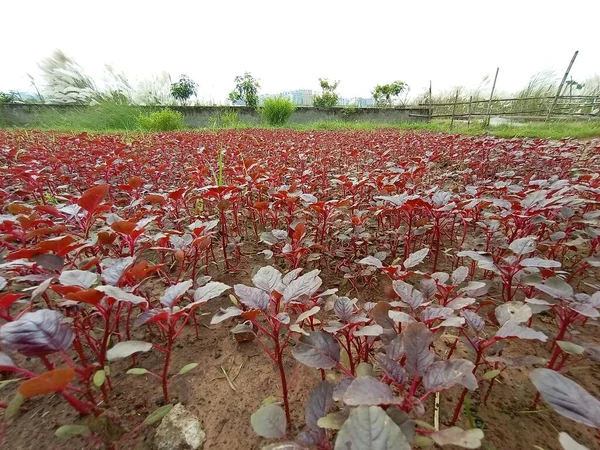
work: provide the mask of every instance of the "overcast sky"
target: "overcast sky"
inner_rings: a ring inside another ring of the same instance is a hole
[[[446,90],[459,85],[475,88],[486,75],[491,76],[499,65],[498,89],[508,92],[520,89],[536,73],[553,69],[559,79],[576,49],[580,52],[572,72],[574,79],[580,81],[600,72],[600,39],[599,34],[600,0],[565,2],[553,0],[507,0],[492,2],[481,0],[346,1],[320,0],[289,1],[177,0],[162,1],[148,0],[2,0],[0,91],[31,90],[26,74],[31,73],[41,84],[36,63],[59,48],[77,61],[89,73],[98,79],[106,62],[135,80],[165,71],[176,77],[183,72],[199,82],[199,96],[222,100],[232,88],[234,76],[249,71],[260,80],[263,94],[303,88],[318,90],[318,77],[342,80],[338,91],[344,97],[369,96],[374,85],[399,79],[408,83],[413,93],[421,93],[432,79],[434,91]]]

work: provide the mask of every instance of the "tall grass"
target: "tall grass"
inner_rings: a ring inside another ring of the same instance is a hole
[[[114,130],[132,131],[138,129],[138,117],[140,116],[142,109],[138,107],[110,102],[102,102],[93,106],[78,107],[74,106],[62,107],[53,108],[49,110],[45,108],[35,116],[32,126],[37,128],[63,130],[109,131]]]
[[[493,99],[515,99],[507,101],[493,101],[492,106],[492,115],[523,116],[536,116],[545,117],[551,108],[553,116],[573,114],[598,114],[598,100],[575,98],[579,96],[600,96],[600,77],[597,76],[585,81],[580,87],[564,86],[558,103],[553,107],[554,98],[559,86],[559,80],[555,74],[550,72],[543,72],[532,77],[525,87],[517,92],[507,93],[496,90]],[[486,116],[491,87],[489,80],[485,80],[477,89],[471,90],[461,87],[442,92],[434,93],[431,100],[434,105],[433,116],[445,115],[449,117],[454,112],[456,116],[466,116],[470,114],[473,118]],[[423,93],[416,99],[415,103],[429,105],[429,93]],[[455,98],[457,103],[454,109]]]

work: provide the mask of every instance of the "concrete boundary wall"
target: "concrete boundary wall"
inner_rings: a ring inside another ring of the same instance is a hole
[[[413,122],[424,122],[428,120],[428,109],[421,107],[395,108],[365,108],[345,107],[327,108],[305,107],[297,107],[291,117],[290,122],[294,124],[306,124],[329,121],[346,122],[368,122],[376,124],[391,124]],[[236,111],[239,122],[255,125],[262,123],[260,114],[252,108],[237,106],[191,106],[187,107],[172,106],[168,107],[183,113],[185,125],[194,128],[200,128],[221,125],[227,122],[227,116],[231,117],[231,112]],[[65,112],[75,109],[85,109],[87,106],[33,104],[5,104],[0,106],[0,126],[13,126],[20,127],[35,126],[37,117],[45,112],[53,109],[59,112]],[[136,107],[149,112],[163,107]]]

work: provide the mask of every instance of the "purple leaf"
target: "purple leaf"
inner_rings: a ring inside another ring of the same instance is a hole
[[[282,438],[286,436],[287,423],[284,410],[279,405],[273,404],[267,404],[251,415],[251,425],[256,434],[262,437],[269,438]]]
[[[388,313],[389,318],[393,320],[394,322],[399,323],[411,323],[415,321],[413,317],[408,314],[401,311],[391,310]]]
[[[332,335],[322,331],[317,331],[309,334],[309,336],[301,336],[298,342],[292,351],[292,355],[300,362],[310,367],[322,369],[330,369],[336,366],[340,358],[340,348],[338,343]]]
[[[252,279],[253,284],[257,287],[269,293],[269,294],[280,284],[282,279],[282,275],[280,271],[271,266],[267,266],[259,269]]]
[[[571,437],[568,433],[564,432],[559,432],[559,441],[563,449],[564,450],[589,450],[588,448],[580,444]]]
[[[385,350],[387,356],[394,360],[398,360],[405,354],[404,349],[403,339],[401,335],[398,335],[386,345]]]
[[[542,283],[534,283],[530,284],[530,285],[554,298],[561,299],[569,299],[573,297],[573,290],[571,286],[565,281],[561,278],[557,277],[551,277],[546,280]]]
[[[386,413],[394,422],[401,430],[408,442],[412,442],[414,438],[415,434],[415,424],[410,418],[407,413],[396,406],[391,406],[385,410]]]
[[[433,298],[437,292],[437,285],[436,281],[432,278],[423,278],[420,282],[420,290],[423,296],[427,301]]]
[[[477,380],[473,372],[475,365],[470,361],[462,359],[453,359],[455,360],[438,361],[430,365],[423,378],[423,385],[428,392],[436,392],[448,389],[459,383],[471,391],[476,389],[478,385]]]
[[[468,326],[476,332],[480,332],[484,329],[485,325],[485,321],[477,314],[471,311],[465,310],[460,312],[461,317],[465,319]]]
[[[139,352],[147,352],[151,350],[153,346],[151,343],[140,341],[130,340],[132,341],[125,341],[119,342],[106,352],[106,356],[109,361],[112,361],[125,358]]]
[[[410,254],[404,262],[403,265],[405,269],[408,269],[418,265],[423,261],[429,252],[429,248],[424,248],[416,252]]]
[[[63,351],[69,348],[74,339],[75,335],[70,325],[62,322],[63,317],[59,312],[52,310],[44,309],[39,311],[24,313],[18,320],[4,324],[0,329],[0,343],[7,348],[16,350],[27,356],[44,356],[59,351]]]
[[[160,298],[160,303],[165,306],[172,308],[183,295],[192,287],[193,281],[188,279],[187,281],[181,282],[173,286],[168,287]]]
[[[461,251],[457,253],[457,256],[462,257],[467,257],[476,261],[483,261],[492,262],[493,260],[492,255],[486,252],[478,252],[467,250],[465,251]]]
[[[298,434],[297,437],[297,441],[300,441],[304,446],[294,443],[295,447],[275,447],[270,450],[310,450],[306,446],[310,448],[314,448],[318,446],[327,440],[327,433],[325,429],[320,428],[318,429],[309,429]],[[268,450],[272,447],[263,447],[262,450]]]
[[[308,427],[314,430],[321,430],[317,423],[319,419],[327,415],[333,404],[332,396],[334,388],[333,384],[327,381],[321,381],[313,390],[311,393],[305,408],[305,421]]]
[[[4,370],[7,368],[15,367],[15,365],[12,359],[6,353],[2,352],[0,352],[0,371]]]
[[[335,387],[332,394],[332,397],[334,401],[341,401],[347,389],[350,385],[355,379],[355,378],[348,377],[343,379],[335,386]]]
[[[206,302],[221,295],[222,293],[231,288],[228,285],[220,282],[210,282],[205,285],[195,290],[193,298],[194,298],[194,304],[201,304]]]
[[[368,256],[358,261],[359,264],[377,267],[378,268],[383,268],[383,264],[382,264],[381,260],[373,256]]]
[[[421,320],[424,322],[428,322],[433,321],[437,319],[441,319],[442,320],[447,318],[453,315],[454,311],[452,308],[439,306],[438,305],[434,305],[429,307],[422,311],[421,316]]]
[[[555,371],[543,368],[538,368],[530,372],[530,378],[543,399],[551,407],[559,414],[563,416],[591,427],[600,428],[600,401],[590,394],[575,382]]]
[[[32,291],[31,295],[31,299],[32,301],[46,292],[52,282],[55,278],[54,277],[50,277],[41,283]]]
[[[517,256],[521,256],[535,251],[536,245],[535,238],[530,236],[518,239],[517,239],[509,244],[509,249],[514,252]]]
[[[322,283],[322,279],[318,276],[321,270],[316,269],[303,275],[290,282],[285,289],[283,293],[283,301],[286,303],[304,296],[310,297],[318,290]]]
[[[142,304],[149,305],[146,299],[140,296],[135,295],[125,291],[120,288],[113,286],[106,285],[102,285],[95,288],[96,290],[104,293],[108,296],[118,301],[122,301],[130,303],[135,305]]]
[[[97,275],[93,273],[88,271],[78,270],[70,270],[68,271],[63,271],[60,276],[59,279],[60,284],[67,286],[75,286],[80,287],[84,289],[89,289],[97,280]]]
[[[518,322],[513,319],[506,322],[498,331],[494,337],[501,338],[515,338],[535,340],[539,340],[546,343],[547,336],[541,332],[537,331],[525,326],[520,325]]]
[[[469,272],[469,268],[465,266],[459,266],[452,274],[452,281],[453,285],[458,285],[464,281],[467,277]]]
[[[436,272],[431,274],[431,278],[435,280],[437,284],[442,285],[446,283],[450,278],[450,276],[445,272]]]
[[[370,311],[370,316],[374,319],[376,323],[380,325],[385,329],[395,330],[395,325],[391,318],[390,318],[388,314],[392,307],[388,302],[383,301],[379,301]]]
[[[495,310],[495,316],[500,325],[504,325],[508,320],[513,320],[517,323],[523,323],[528,321],[532,316],[532,310],[530,306],[518,301],[514,301],[510,302],[507,302],[499,306]]]
[[[284,312],[280,312],[282,313],[278,313],[275,317],[275,319],[281,323],[286,325],[289,324],[291,319],[290,318],[289,314]]]
[[[101,275],[101,279],[106,283],[110,285],[116,286],[125,271],[134,261],[134,257],[127,257],[114,260],[110,260],[110,265],[108,264],[109,260],[104,260],[103,262],[106,266],[103,270]]]
[[[411,285],[401,280],[394,280],[392,283],[393,290],[398,294],[402,301],[408,305],[413,309],[415,309],[420,306],[423,301],[423,295]]]
[[[385,412],[383,409],[377,406],[359,406],[353,410],[339,432],[335,442],[334,450],[410,450],[411,446],[406,437],[401,430]]]
[[[286,286],[288,285],[299,276],[303,269],[302,268],[298,268],[288,272],[284,277],[283,275],[282,284]]]
[[[242,310],[234,306],[231,306],[225,309],[221,308],[212,318],[210,324],[212,325],[220,323],[230,318],[240,316],[243,312]]]
[[[58,255],[52,254],[41,254],[31,257],[30,259],[35,262],[40,266],[46,269],[54,271],[59,271],[63,268],[64,264],[64,258]]]
[[[561,266],[561,263],[557,261],[535,257],[533,258],[529,258],[523,259],[520,263],[521,266],[526,267],[532,267],[553,268],[557,268]]]
[[[371,325],[365,326],[359,329],[358,331],[354,332],[354,336],[372,336],[370,337],[380,336],[384,331],[383,327],[377,324],[373,325]]]
[[[405,369],[411,374],[418,376],[423,376],[427,369],[434,362],[434,356],[430,353],[429,348],[432,338],[432,334],[422,322],[414,322],[406,326],[407,327],[403,333],[403,342],[406,358]]]
[[[264,311],[266,311],[269,305],[270,299],[269,294],[259,288],[246,286],[242,284],[236,284],[234,287],[234,291],[236,295],[239,299],[242,304],[251,309],[258,309]]]
[[[391,404],[394,402],[392,389],[387,384],[380,382],[377,378],[369,376],[364,376],[353,379],[355,380],[349,385],[344,394],[343,399],[344,403],[351,406],[366,405],[386,405]]]
[[[454,299],[446,304],[446,307],[450,308],[454,310],[460,310],[466,307],[471,305],[476,302],[476,299],[469,297],[459,297]]]
[[[318,306],[314,306],[309,310],[305,311],[298,316],[295,322],[296,323],[300,324],[301,323],[305,320],[313,316],[319,312],[321,308]]]
[[[375,361],[380,368],[384,371],[384,373],[396,383],[399,384],[403,384],[407,381],[407,376],[406,372],[400,363],[387,355],[382,353],[380,353],[375,356]]]
[[[335,301],[334,305],[333,310],[337,317],[346,322],[350,322],[351,318],[354,313],[354,303],[347,297],[338,297]]]
[[[600,314],[596,308],[589,304],[583,303],[572,302],[568,302],[567,305],[570,309],[576,311],[577,313],[587,317],[594,318],[599,317]]]
[[[490,284],[486,284],[485,282],[477,281],[471,281],[463,288],[459,291],[464,293],[470,297],[479,297],[484,295],[488,292],[490,288]]]
[[[141,326],[145,324],[155,316],[164,312],[166,312],[165,310],[157,309],[152,309],[150,310],[144,311],[143,313],[138,316],[137,317],[134,323],[134,328],[140,327]]]

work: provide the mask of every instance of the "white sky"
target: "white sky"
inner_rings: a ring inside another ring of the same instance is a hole
[[[338,90],[343,97],[368,96],[375,85],[400,79],[408,83],[413,94],[421,93],[432,79],[434,91],[446,90],[459,85],[475,88],[486,75],[492,76],[499,65],[498,90],[510,92],[523,87],[533,74],[552,69],[559,79],[576,49],[580,52],[571,74],[577,82],[600,72],[600,0],[564,2],[556,0],[504,0],[493,2],[482,0],[343,1],[333,0],[276,1],[192,0],[147,1],[129,0],[2,0],[0,35],[1,50],[0,90],[32,90],[25,73],[31,73],[41,85],[36,63],[60,48],[96,79],[100,78],[105,62],[124,72],[133,80],[166,71],[174,78],[183,72],[199,82],[199,97],[223,100],[232,87],[234,76],[249,71],[260,80],[263,94],[303,88],[318,90],[318,77],[341,80]]]

